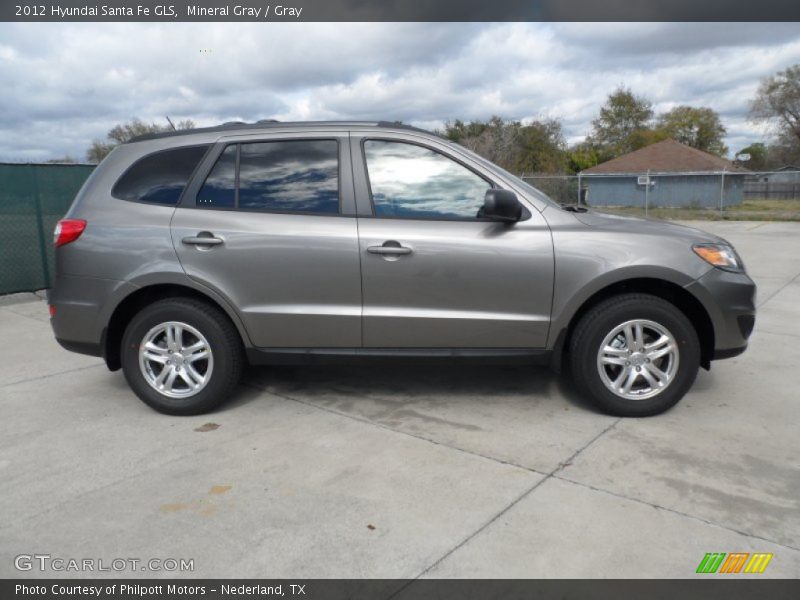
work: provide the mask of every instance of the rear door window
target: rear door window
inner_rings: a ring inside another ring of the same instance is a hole
[[[200,145],[160,151],[150,154],[138,160],[121,176],[112,189],[112,195],[119,199],[173,206],[176,205],[193,172],[208,149],[209,145]]]
[[[247,144],[241,144],[239,180],[239,208],[266,211],[335,214],[339,212],[338,165],[338,143],[333,140],[298,140]]]
[[[215,164],[197,195],[196,207],[201,208],[237,208],[241,210],[286,213],[321,214],[339,214],[339,151],[338,142],[334,140],[287,140],[237,144],[228,146]]]

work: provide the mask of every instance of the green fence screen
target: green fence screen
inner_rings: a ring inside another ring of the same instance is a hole
[[[94,165],[38,164],[0,164],[0,294],[37,290],[50,287],[54,271],[53,232],[56,223],[66,212],[79,189],[94,169]]]

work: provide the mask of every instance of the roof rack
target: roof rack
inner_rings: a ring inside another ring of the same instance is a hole
[[[410,125],[403,123],[399,121],[380,121],[376,123],[376,127],[392,128],[401,129],[429,134],[435,134],[434,132]]]
[[[191,129],[186,129],[145,134],[130,139],[129,143],[191,134],[221,132],[235,130],[266,129],[280,127],[298,127],[343,126],[378,127],[401,129],[431,134],[431,132],[399,122],[381,121],[318,121],[296,122],[281,122],[274,119],[263,119],[252,123],[247,123],[240,121],[231,121],[215,126]]]

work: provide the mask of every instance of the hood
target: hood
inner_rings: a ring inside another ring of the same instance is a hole
[[[682,238],[691,243],[729,243],[720,237],[702,230],[678,224],[660,220],[616,215],[598,212],[590,209],[586,212],[573,213],[575,217],[585,225],[611,231],[632,232],[643,234],[658,235]]]

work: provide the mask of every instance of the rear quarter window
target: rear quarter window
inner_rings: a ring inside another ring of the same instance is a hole
[[[121,176],[112,189],[112,195],[118,199],[174,206],[178,201],[193,172],[208,149],[208,144],[159,151],[145,156],[137,161]]]

